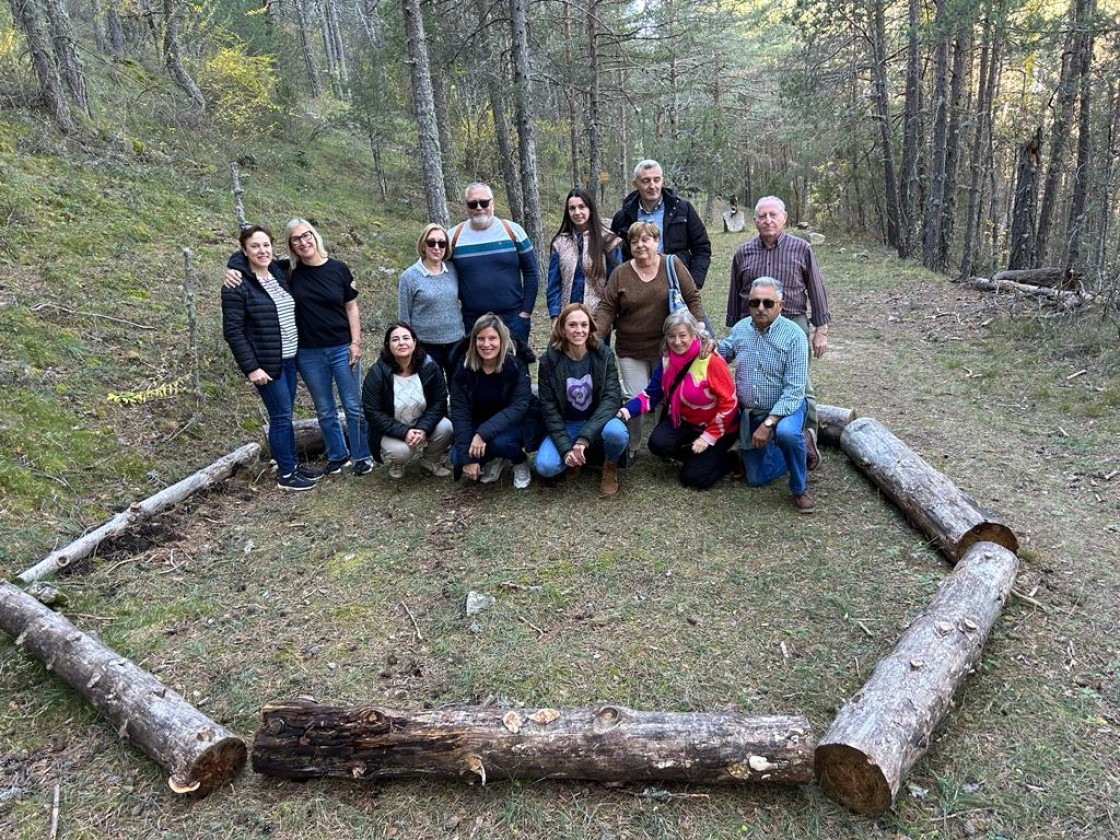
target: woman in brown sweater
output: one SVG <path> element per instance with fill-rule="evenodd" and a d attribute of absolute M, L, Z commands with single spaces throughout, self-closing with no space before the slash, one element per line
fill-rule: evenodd
<path fill-rule="evenodd" d="M 629 399 L 644 391 L 661 356 L 664 323 L 669 314 L 669 282 L 666 264 L 668 259 L 675 259 L 675 271 L 682 296 L 694 318 L 703 323 L 705 319 L 700 293 L 687 269 L 679 259 L 658 253 L 660 232 L 656 224 L 638 221 L 627 230 L 632 259 L 622 264 L 612 273 L 595 313 L 596 328 L 603 340 L 615 333 L 614 346 L 618 359 L 624 399 Z M 641 439 L 642 423 L 639 414 L 628 421 L 630 460 L 634 458 Z"/>

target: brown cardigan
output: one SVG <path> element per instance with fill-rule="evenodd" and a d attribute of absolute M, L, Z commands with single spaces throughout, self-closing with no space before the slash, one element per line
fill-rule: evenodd
<path fill-rule="evenodd" d="M 616 334 L 614 345 L 618 357 L 657 360 L 661 354 L 664 322 L 669 313 L 668 304 L 669 287 L 665 258 L 663 254 L 657 273 L 648 284 L 639 278 L 630 261 L 623 263 L 612 274 L 594 314 L 598 334 L 606 339 L 613 329 Z M 698 321 L 702 321 L 705 315 L 699 291 L 683 262 L 678 259 L 675 267 L 682 295 L 690 311 Z"/>

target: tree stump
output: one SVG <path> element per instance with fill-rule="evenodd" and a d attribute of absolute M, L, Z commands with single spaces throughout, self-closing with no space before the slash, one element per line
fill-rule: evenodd
<path fill-rule="evenodd" d="M 1018 541 L 1011 529 L 979 506 L 975 501 L 903 443 L 880 422 L 871 418 L 858 418 L 846 426 L 841 437 L 841 447 L 853 463 L 873 481 L 943 552 L 954 563 L 976 542 L 987 541 L 1001 545 L 1013 552 L 1018 551 Z"/>
<path fill-rule="evenodd" d="M 891 806 L 907 773 L 929 747 L 930 736 L 950 706 L 954 693 L 978 663 L 984 644 L 1014 582 L 1019 559 L 1004 546 L 980 541 L 970 546 L 952 573 L 948 575 L 924 613 L 903 633 L 892 652 L 880 660 L 869 680 L 845 705 L 815 751 L 815 773 L 825 794 L 859 814 L 877 816 Z"/>
<path fill-rule="evenodd" d="M 202 797 L 231 780 L 244 765 L 247 751 L 244 741 L 198 711 L 183 698 L 147 672 L 82 631 L 10 583 L 0 581 L 0 629 L 16 638 L 16 643 L 81 694 L 113 724 L 119 736 L 133 742 L 170 774 L 168 785 L 177 793 L 193 792 Z"/>
<path fill-rule="evenodd" d="M 614 705 L 563 710 L 546 709 L 511 711 L 477 707 L 409 712 L 367 706 L 353 707 L 320 706 L 303 700 L 266 704 L 252 751 L 252 767 L 258 773 L 296 779 L 334 777 L 362 780 L 404 777 L 466 778 L 483 782 L 493 778 L 582 779 L 606 782 L 665 781 L 736 784 L 749 782 L 808 783 L 812 778 L 812 749 L 808 719 L 800 716 L 750 717 L 736 713 L 680 713 L 640 712 Z"/>

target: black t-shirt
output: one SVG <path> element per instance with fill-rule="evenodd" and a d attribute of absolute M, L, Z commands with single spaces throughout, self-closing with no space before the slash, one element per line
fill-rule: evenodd
<path fill-rule="evenodd" d="M 351 344 L 351 335 L 345 304 L 357 297 L 358 292 L 354 285 L 354 279 L 347 265 L 343 262 L 329 257 L 323 265 L 309 266 L 301 263 L 296 266 L 290 282 L 291 293 L 296 303 L 296 317 L 300 347 L 309 349 L 331 347 Z"/>
<path fill-rule="evenodd" d="M 579 360 L 573 360 L 563 354 L 560 369 L 565 381 L 565 391 L 561 398 L 563 407 L 564 419 L 568 422 L 585 421 L 591 417 L 596 407 L 593 403 L 593 384 L 591 370 L 591 356 L 589 351 Z"/>

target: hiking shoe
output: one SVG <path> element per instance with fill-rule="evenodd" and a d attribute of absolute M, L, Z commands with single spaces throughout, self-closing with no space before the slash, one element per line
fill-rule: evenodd
<path fill-rule="evenodd" d="M 525 489 L 529 487 L 531 483 L 531 472 L 528 460 L 513 466 L 513 485 L 515 489 Z"/>
<path fill-rule="evenodd" d="M 321 470 L 305 465 L 298 465 L 295 470 L 296 473 L 302 477 L 313 482 L 316 482 L 322 478 L 323 474 Z"/>
<path fill-rule="evenodd" d="M 404 467 L 394 463 L 389 467 L 388 474 L 391 479 L 401 479 L 404 475 Z"/>
<path fill-rule="evenodd" d="M 285 475 L 278 475 L 277 480 L 277 488 L 284 491 L 294 491 L 298 492 L 302 491 L 313 490 L 317 486 L 314 480 L 304 477 L 297 469 L 292 472 Z"/>
<path fill-rule="evenodd" d="M 803 436 L 805 441 L 807 460 L 807 469 L 811 471 L 816 470 L 820 464 L 821 458 L 816 442 L 816 434 L 810 429 L 807 428 L 803 430 Z"/>
<path fill-rule="evenodd" d="M 816 504 L 814 499 L 806 492 L 792 497 L 792 501 L 794 506 L 800 513 L 809 514 L 815 510 Z"/>
<path fill-rule="evenodd" d="M 501 458 L 497 458 L 482 466 L 479 479 L 480 483 L 493 483 L 499 480 L 507 463 L 506 459 Z"/>
<path fill-rule="evenodd" d="M 600 492 L 604 495 L 613 495 L 617 493 L 619 488 L 618 470 L 618 466 L 614 463 L 607 461 L 603 466 L 600 485 Z"/>
<path fill-rule="evenodd" d="M 419 465 L 423 470 L 436 477 L 446 477 L 451 475 L 451 471 L 441 463 L 430 459 L 426 457 L 422 457 L 418 459 Z"/>
<path fill-rule="evenodd" d="M 363 459 L 355 462 L 352 469 L 355 476 L 363 476 L 369 474 L 373 469 L 373 463 L 372 458 L 368 459 Z"/>
<path fill-rule="evenodd" d="M 339 474 L 347 467 L 351 466 L 352 462 L 348 456 L 342 459 L 329 460 L 322 471 L 323 475 L 335 475 Z"/>

